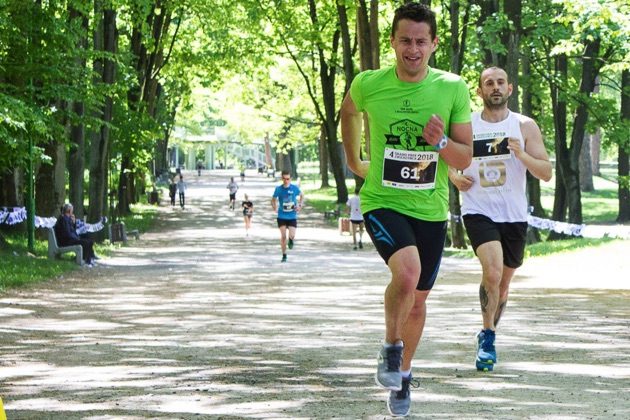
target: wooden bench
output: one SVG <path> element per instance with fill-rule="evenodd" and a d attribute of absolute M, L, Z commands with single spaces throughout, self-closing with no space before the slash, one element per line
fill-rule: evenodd
<path fill-rule="evenodd" d="M 60 247 L 57 242 L 56 236 L 53 228 L 48 228 L 48 259 L 54 259 L 60 257 L 63 253 L 75 252 L 75 260 L 78 265 L 83 265 L 83 251 L 81 245 L 73 245 Z"/>
<path fill-rule="evenodd" d="M 324 213 L 324 218 L 327 219 L 336 219 L 340 217 L 340 213 L 341 213 L 339 208 L 337 208 L 332 210 L 326 211 Z"/>

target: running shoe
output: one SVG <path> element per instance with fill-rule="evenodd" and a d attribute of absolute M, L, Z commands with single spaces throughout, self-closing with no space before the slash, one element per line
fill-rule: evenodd
<path fill-rule="evenodd" d="M 360 249 L 363 249 L 363 245 L 361 241 L 360 240 L 358 244 Z"/>
<path fill-rule="evenodd" d="M 477 346 L 476 367 L 478 371 L 493 371 L 493 366 L 497 363 L 497 359 L 495 347 L 495 332 L 490 329 L 480 330 L 477 336 Z"/>
<path fill-rule="evenodd" d="M 294 243 L 293 239 L 289 238 L 288 243 L 288 247 L 289 249 L 293 249 L 294 245 Z"/>
<path fill-rule="evenodd" d="M 287 262 L 287 255 L 285 254 L 283 254 L 281 262 Z"/>
<path fill-rule="evenodd" d="M 375 378 L 377 384 L 385 388 L 396 391 L 402 390 L 402 378 L 399 370 L 402 358 L 403 345 L 401 341 L 396 344 L 387 347 L 383 346 L 377 356 L 377 370 Z"/>
<path fill-rule="evenodd" d="M 354 245 L 353 250 L 357 250 L 357 246 L 355 246 Z"/>
<path fill-rule="evenodd" d="M 409 415 L 411 402 L 410 393 L 410 387 L 412 386 L 418 389 L 419 385 L 418 381 L 412 381 L 412 374 L 407 377 L 402 377 L 402 389 L 399 391 L 391 391 L 387 403 L 388 410 L 393 417 L 404 417 Z"/>

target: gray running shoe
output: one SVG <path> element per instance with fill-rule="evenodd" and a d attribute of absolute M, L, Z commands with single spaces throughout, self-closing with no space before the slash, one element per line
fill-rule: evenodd
<path fill-rule="evenodd" d="M 393 417 L 404 417 L 409 415 L 411 402 L 410 393 L 410 387 L 412 386 L 418 389 L 419 385 L 418 381 L 412 381 L 412 374 L 406 378 L 402 378 L 402 389 L 399 391 L 391 391 L 387 403 L 388 410 Z"/>
<path fill-rule="evenodd" d="M 401 343 L 387 347 L 383 346 L 377 356 L 377 371 L 375 377 L 376 384 L 391 390 L 398 391 L 402 389 L 402 378 L 400 372 L 400 367 L 402 356 L 403 345 Z"/>

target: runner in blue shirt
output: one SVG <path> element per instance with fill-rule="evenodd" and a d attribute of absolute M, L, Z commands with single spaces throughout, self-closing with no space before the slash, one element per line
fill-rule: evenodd
<path fill-rule="evenodd" d="M 282 252 L 282 262 L 287 262 L 287 256 L 286 251 L 287 245 L 287 230 L 288 232 L 288 248 L 293 249 L 295 234 L 297 226 L 297 216 L 303 205 L 304 196 L 299 187 L 291 183 L 291 176 L 289 171 L 284 170 L 282 173 L 282 185 L 276 187 L 274 191 L 271 203 L 273 210 L 278 212 L 277 222 L 280 233 L 280 240 Z"/>

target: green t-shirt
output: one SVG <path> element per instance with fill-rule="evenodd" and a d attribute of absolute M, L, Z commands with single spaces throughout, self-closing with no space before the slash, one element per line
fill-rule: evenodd
<path fill-rule="evenodd" d="M 430 68 L 426 77 L 420 82 L 412 83 L 400 81 L 396 75 L 394 66 L 385 69 L 364 71 L 354 79 L 350 89 L 351 97 L 358 110 L 368 114 L 370 135 L 370 167 L 360 194 L 364 212 L 382 208 L 391 209 L 412 217 L 428 221 L 443 221 L 447 219 L 448 205 L 448 167 L 433 147 L 427 143 L 422 136 L 424 125 L 434 113 L 439 115 L 445 123 L 445 134 L 449 134 L 450 124 L 471 122 L 470 96 L 467 85 L 458 75 Z"/>

